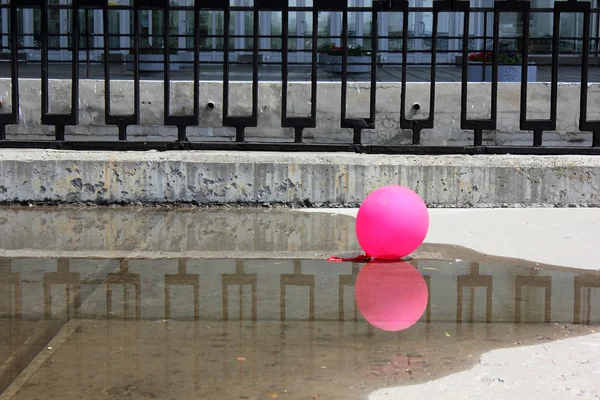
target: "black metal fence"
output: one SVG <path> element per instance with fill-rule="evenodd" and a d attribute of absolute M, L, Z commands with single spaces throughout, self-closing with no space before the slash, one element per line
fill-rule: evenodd
<path fill-rule="evenodd" d="M 142 150 L 196 149 L 306 151 L 349 151 L 365 153 L 464 154 L 600 154 L 600 121 L 588 118 L 590 67 L 599 57 L 599 8 L 593 8 L 590 1 L 555 1 L 553 9 L 532 8 L 530 1 L 510 0 L 495 2 L 493 7 L 472 7 L 469 1 L 447 0 L 433 1 L 433 7 L 411 7 L 407 0 L 375 0 L 367 7 L 351 7 L 347 0 L 313 0 L 310 6 L 289 5 L 287 0 L 254 0 L 253 6 L 235 6 L 224 0 L 198 0 L 191 6 L 180 6 L 164 0 L 133 0 L 131 5 L 121 5 L 103 0 L 74 0 L 68 5 L 42 0 L 14 0 L 9 4 L 0 6 L 9 16 L 8 45 L 2 48 L 6 50 L 11 86 L 10 112 L 0 113 L 0 147 L 32 148 Z M 163 55 L 164 105 L 164 125 L 177 127 L 178 139 L 170 141 L 128 141 L 128 127 L 140 125 L 140 82 L 143 78 L 140 66 L 141 43 L 149 34 L 141 32 L 140 13 L 147 9 L 161 11 L 163 26 L 159 46 L 151 51 Z M 318 31 L 320 12 L 334 12 L 342 15 L 340 36 L 327 36 L 327 41 L 339 42 L 339 50 L 341 69 L 340 127 L 353 131 L 353 142 L 329 144 L 309 142 L 304 137 L 305 129 L 317 127 L 317 89 L 323 38 Z M 473 132 L 472 146 L 431 146 L 421 144 L 421 131 L 433 129 L 436 116 L 436 74 L 442 66 L 438 59 L 441 54 L 453 54 L 460 73 L 460 129 Z M 102 66 L 105 91 L 104 124 L 118 128 L 118 135 L 112 140 L 65 140 L 66 127 L 78 125 L 81 111 L 78 105 L 80 90 L 81 49 L 85 50 L 85 63 L 89 74 L 94 35 L 102 38 L 101 61 L 93 61 Z M 484 146 L 483 132 L 496 130 L 498 125 L 498 69 L 501 58 L 509 49 L 522 68 L 520 91 L 520 130 L 532 132 L 529 146 Z M 206 38 L 218 38 L 221 45 L 210 50 L 222 53 L 221 67 L 222 79 L 222 126 L 235 128 L 235 139 L 227 141 L 189 141 L 186 129 L 201 124 L 200 74 L 211 62 L 200 60 Z M 574 56 L 580 84 L 579 114 L 579 131 L 591 133 L 591 146 L 544 146 L 544 133 L 557 130 L 559 62 L 564 55 Z M 20 124 L 19 73 L 25 63 L 22 53 L 32 49 L 39 51 L 41 87 L 41 124 L 54 127 L 54 140 L 24 140 L 7 138 L 7 126 Z M 278 65 L 281 71 L 282 93 L 281 127 L 294 130 L 293 142 L 248 142 L 245 134 L 246 128 L 257 127 L 259 110 L 258 85 L 260 67 L 269 64 Z M 412 143 L 377 145 L 363 143 L 363 131 L 377 129 L 376 104 L 378 77 L 384 67 L 397 67 L 400 71 L 399 127 L 412 132 Z M 131 47 L 115 49 L 130 53 L 131 75 L 133 82 L 133 113 L 119 114 L 111 112 L 111 70 L 114 36 L 109 26 L 109 10 L 127 10 L 133 14 L 133 32 L 129 35 Z M 50 52 L 65 48 L 49 43 L 50 31 L 49 12 L 53 10 L 69 10 L 71 28 L 68 37 L 71 105 L 69 113 L 50 113 Z M 193 87 L 193 111 L 186 115 L 171 114 L 172 85 L 171 54 L 179 49 L 176 38 L 187 35 L 193 44 L 190 49 Z M 492 64 L 490 118 L 472 119 L 468 118 L 468 69 L 473 51 L 490 53 L 482 59 L 482 65 Z M 362 49 L 369 57 L 370 101 L 366 117 L 351 117 L 347 115 L 348 83 L 354 80 L 349 70 L 357 65 L 348 58 L 358 50 L 351 45 L 368 38 L 371 45 Z M 411 54 L 428 52 L 429 86 L 429 112 L 426 118 L 416 119 L 407 113 L 407 71 Z M 550 95 L 550 113 L 547 119 L 528 119 L 528 67 L 530 59 L 535 53 L 548 55 Z M 230 71 L 233 66 L 244 63 L 251 68 L 251 113 L 247 115 L 230 115 Z M 289 70 L 304 64 L 310 84 L 310 116 L 289 116 L 288 97 Z M 308 13 L 313 22 L 309 49 L 291 49 L 289 40 L 300 37 L 289 33 L 289 15 L 294 12 Z M 282 17 L 281 34 L 267 36 L 280 42 L 279 48 L 261 49 L 260 12 L 280 12 Z M 39 42 L 30 48 L 24 45 L 24 35 L 19 20 L 19 10 L 35 8 L 40 16 Z M 171 12 L 193 12 L 193 32 L 189 35 L 173 34 L 169 29 Z M 199 17 L 206 10 L 223 13 L 222 35 L 215 35 L 200 31 Z M 552 14 L 552 34 L 546 38 L 532 37 L 529 22 L 536 13 Z M 440 14 L 458 14 L 462 19 L 462 33 L 456 36 L 438 34 Z M 237 35 L 230 32 L 231 16 L 235 11 L 252 14 L 252 35 Z M 432 30 L 428 34 L 409 32 L 409 16 L 414 12 L 432 14 Z M 401 31 L 396 36 L 379 34 L 378 20 L 385 14 L 402 15 Z M 358 12 L 370 14 L 370 31 L 359 35 L 349 31 L 349 14 Z M 517 36 L 506 39 L 500 33 L 501 15 L 517 15 L 522 24 Z M 240 50 L 230 43 L 234 38 L 248 38 L 252 46 L 246 59 L 232 59 L 231 55 Z M 88 28 L 88 12 L 102 9 L 103 33 L 91 34 Z M 577 20 L 579 34 L 567 36 L 561 31 L 561 22 L 570 15 Z M 470 30 L 471 16 L 476 13 L 483 15 L 483 35 L 473 35 Z M 261 56 L 266 50 L 282 54 L 279 62 L 264 61 Z M 399 49 L 379 49 L 381 41 L 402 41 Z M 308 61 L 290 62 L 291 53 L 310 53 Z M 426 49 L 417 49 L 411 44 L 415 39 L 427 43 Z M 450 49 L 446 43 L 453 40 L 460 45 Z M 560 104 L 571 109 L 572 104 Z"/>

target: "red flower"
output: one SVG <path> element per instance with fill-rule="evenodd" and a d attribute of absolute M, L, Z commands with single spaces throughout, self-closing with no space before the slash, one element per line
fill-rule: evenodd
<path fill-rule="evenodd" d="M 493 56 L 492 52 L 488 52 L 484 53 L 482 52 L 478 52 L 480 53 L 473 53 L 469 55 L 469 60 L 475 62 L 481 62 L 492 63 L 493 57 Z"/>

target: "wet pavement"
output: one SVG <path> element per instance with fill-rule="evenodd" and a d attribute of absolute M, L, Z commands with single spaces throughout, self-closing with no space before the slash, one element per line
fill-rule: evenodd
<path fill-rule="evenodd" d="M 598 332 L 600 321 L 600 273 L 489 256 L 458 247 L 424 244 L 409 262 L 377 263 L 334 263 L 323 260 L 323 255 L 356 253 L 352 217 L 278 210 L 147 209 L 0 208 L 1 249 L 0 270 L 0 381 L 1 399 L 207 399 L 365 399 L 379 390 L 429 382 L 475 367 L 483 354 L 495 349 L 545 345 Z"/>

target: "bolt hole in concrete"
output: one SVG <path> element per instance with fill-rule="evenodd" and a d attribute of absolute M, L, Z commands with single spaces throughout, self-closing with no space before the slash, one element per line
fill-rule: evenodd
<path fill-rule="evenodd" d="M 484 353 L 496 349 L 549 344 L 594 333 L 600 321 L 600 275 L 594 271 L 562 268 L 522 261 L 486 256 L 464 248 L 424 243 L 410 262 L 390 264 L 327 263 L 326 256 L 358 254 L 359 248 L 354 235 L 354 219 L 345 216 L 272 209 L 33 208 L 0 208 L 2 239 L 0 251 L 0 366 L 0 399 L 249 399 L 280 398 L 365 399 L 379 390 L 431 381 L 475 367 Z M 490 377 L 485 385 L 501 384 L 502 377 Z"/>

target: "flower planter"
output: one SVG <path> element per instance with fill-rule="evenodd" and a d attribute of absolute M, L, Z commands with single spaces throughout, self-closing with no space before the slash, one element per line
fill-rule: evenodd
<path fill-rule="evenodd" d="M 164 71 L 164 54 L 139 54 L 139 72 L 159 72 Z M 176 54 L 172 54 L 170 57 L 170 71 L 174 71 L 179 70 L 180 66 L 180 56 Z M 128 54 L 125 59 L 126 65 L 126 70 L 132 71 L 134 63 L 134 55 Z"/>
<path fill-rule="evenodd" d="M 347 56 L 347 73 L 371 73 L 371 55 L 366 55 L 364 56 Z M 342 56 L 322 54 L 319 54 L 319 62 L 323 64 L 325 72 L 342 73 Z"/>
<path fill-rule="evenodd" d="M 468 65 L 467 78 L 467 82 L 492 82 L 492 65 L 486 63 L 485 68 L 483 63 L 471 63 Z M 522 72 L 522 64 L 503 64 L 498 66 L 498 82 L 521 82 Z M 529 64 L 527 73 L 528 75 L 528 82 L 536 82 L 537 78 L 537 66 L 534 64 Z"/>

